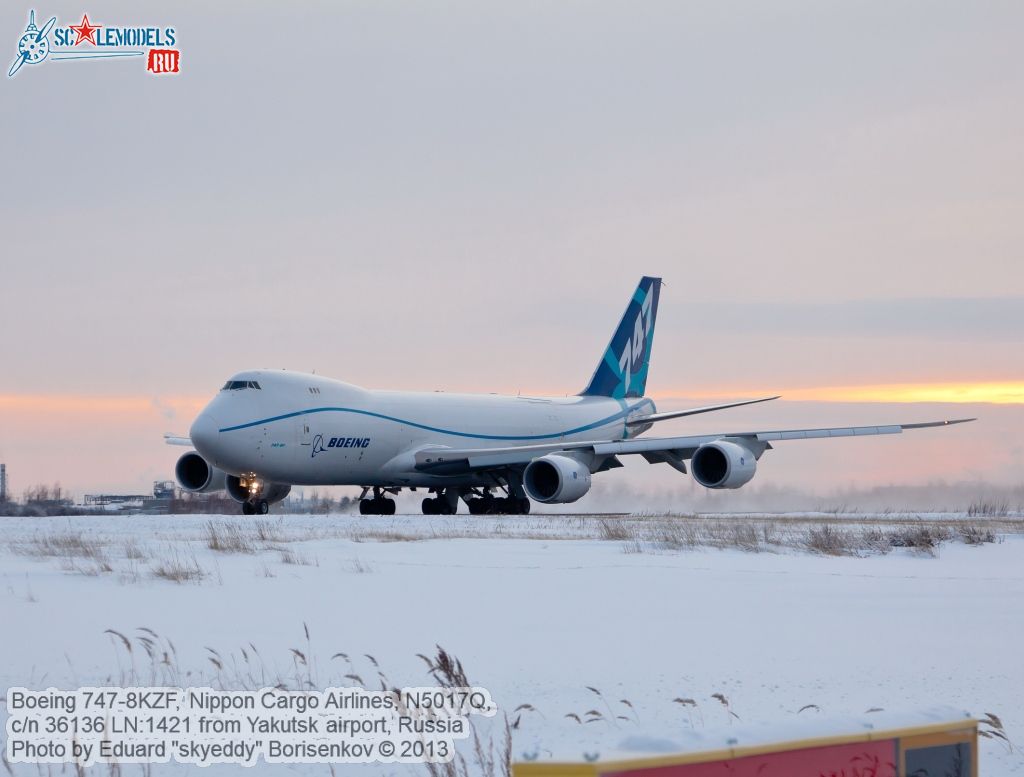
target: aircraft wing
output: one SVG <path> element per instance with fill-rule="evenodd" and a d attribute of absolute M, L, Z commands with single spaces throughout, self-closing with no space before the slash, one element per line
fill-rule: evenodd
<path fill-rule="evenodd" d="M 675 437 L 662 437 L 553 443 L 496 448 L 468 449 L 436 448 L 423 449 L 415 453 L 415 468 L 419 471 L 442 475 L 455 475 L 484 470 L 523 466 L 537 457 L 552 453 L 577 451 L 601 457 L 636 454 L 642 455 L 650 462 L 666 462 L 684 472 L 683 460 L 689 459 L 697 448 L 704 444 L 725 438 L 737 441 L 746 441 L 759 454 L 775 441 L 898 434 L 906 430 L 945 426 L 968 422 L 976 419 L 956 419 L 921 423 L 872 426 L 741 432 Z"/>

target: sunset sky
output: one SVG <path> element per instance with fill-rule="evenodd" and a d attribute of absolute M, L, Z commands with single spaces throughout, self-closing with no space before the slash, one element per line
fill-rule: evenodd
<path fill-rule="evenodd" d="M 182 73 L 152 77 L 140 61 L 68 61 L 26 65 L 0 89 L 0 453 L 15 491 L 58 479 L 75 493 L 145 490 L 171 474 L 179 449 L 163 446 L 163 432 L 185 433 L 194 414 L 232 373 L 252 366 L 307 370 L 372 387 L 566 394 L 584 387 L 640 275 L 665 277 L 648 389 L 663 410 L 714 400 L 781 393 L 783 401 L 667 423 L 659 433 L 918 421 L 976 415 L 978 423 L 897 438 L 779 445 L 757 477 L 812 490 L 942 480 L 1024 481 L 1024 63 L 1020 50 L 1022 3 L 624 2 L 411 3 L 364 0 L 293 5 L 110 2 L 86 8 L 93 23 L 177 27 Z M 0 10 L 0 36 L 12 59 L 31 6 L 7 3 Z M 664 484 L 682 476 L 643 464 L 607 476 Z M 38 12 L 77 24 L 84 7 L 59 0 Z"/>

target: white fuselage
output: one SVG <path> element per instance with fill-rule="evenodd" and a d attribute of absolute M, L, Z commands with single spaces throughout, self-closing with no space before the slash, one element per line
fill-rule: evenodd
<path fill-rule="evenodd" d="M 211 464 L 233 475 L 253 474 L 270 481 L 298 485 L 425 486 L 478 483 L 478 476 L 445 477 L 418 472 L 414 467 L 415 452 L 435 448 L 491 448 L 565 441 L 624 439 L 637 433 L 623 422 L 655 412 L 654 403 L 647 398 L 622 400 L 595 396 L 539 397 L 369 390 L 320 376 L 284 371 L 262 370 L 240 373 L 231 380 L 260 386 L 222 390 L 199 415 L 189 433 L 195 447 Z"/>

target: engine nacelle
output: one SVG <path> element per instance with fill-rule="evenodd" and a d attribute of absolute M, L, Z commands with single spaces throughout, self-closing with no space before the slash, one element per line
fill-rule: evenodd
<path fill-rule="evenodd" d="M 523 479 L 524 488 L 531 499 L 544 503 L 568 503 L 576 501 L 587 493 L 591 486 L 591 473 L 588 467 L 575 459 L 566 456 L 553 454 L 534 459 L 525 469 Z"/>
<path fill-rule="evenodd" d="M 249 501 L 265 501 L 271 504 L 278 502 L 287 497 L 290 492 L 291 486 L 286 484 L 271 483 L 258 478 L 229 475 L 226 478 L 226 488 L 229 495 L 240 504 Z"/>
<path fill-rule="evenodd" d="M 177 481 L 183 490 L 193 493 L 205 493 L 220 490 L 225 488 L 226 473 L 210 464 L 198 453 L 191 451 L 181 456 L 175 465 L 175 473 Z"/>
<path fill-rule="evenodd" d="M 691 460 L 691 469 L 694 479 L 702 486 L 712 489 L 735 489 L 741 487 L 752 479 L 756 471 L 756 457 L 750 450 L 739 444 L 723 440 L 719 440 L 700 446 L 693 454 Z"/>

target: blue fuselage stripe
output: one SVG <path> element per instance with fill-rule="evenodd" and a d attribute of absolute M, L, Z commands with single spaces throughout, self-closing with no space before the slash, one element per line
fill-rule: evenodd
<path fill-rule="evenodd" d="M 563 431 L 548 434 L 534 435 L 498 435 L 463 432 L 435 427 L 370 411 L 343 407 L 327 407 L 315 408 L 288 413 L 234 426 L 220 428 L 219 433 L 230 432 L 267 424 L 300 416 L 328 412 L 349 413 L 377 418 L 433 432 L 454 436 L 478 439 L 497 440 L 531 440 L 554 439 L 594 429 L 625 417 L 634 410 L 645 403 L 641 402 L 631 407 L 626 407 L 619 412 L 589 424 Z"/>

